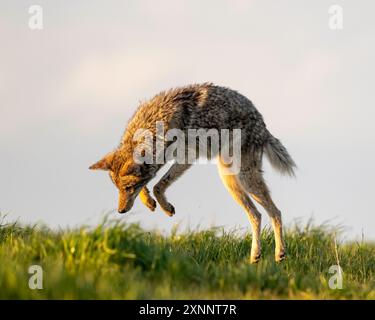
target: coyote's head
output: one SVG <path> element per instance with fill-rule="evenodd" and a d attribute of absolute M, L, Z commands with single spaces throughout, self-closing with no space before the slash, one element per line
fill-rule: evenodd
<path fill-rule="evenodd" d="M 117 150 L 108 154 L 96 163 L 89 167 L 89 169 L 96 170 L 103 170 L 108 171 L 111 179 L 119 191 L 118 212 L 123 213 L 129 211 L 132 207 L 136 198 L 141 190 L 151 178 L 147 172 L 147 168 L 143 165 L 135 163 L 133 159 L 123 159 L 122 155 Z"/>

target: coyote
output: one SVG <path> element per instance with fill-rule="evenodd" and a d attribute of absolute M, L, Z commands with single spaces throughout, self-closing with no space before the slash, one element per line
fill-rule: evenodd
<path fill-rule="evenodd" d="M 262 158 L 264 152 L 273 167 L 282 173 L 293 176 L 296 165 L 281 142 L 268 131 L 261 115 L 250 100 L 236 91 L 209 83 L 202 83 L 176 88 L 161 92 L 150 100 L 142 103 L 128 124 L 127 128 L 117 149 L 111 152 L 98 162 L 92 165 L 89 169 L 99 169 L 108 171 L 111 179 L 119 191 L 118 213 L 125 213 L 132 208 L 135 198 L 139 195 L 142 203 L 152 211 L 156 209 L 156 203 L 146 186 L 164 164 L 160 163 L 137 163 L 134 158 L 134 151 L 140 142 L 133 138 L 138 129 L 146 129 L 155 134 L 155 123 L 161 121 L 167 130 L 177 128 L 184 131 L 191 129 L 241 129 L 241 155 L 239 172 L 228 174 L 227 170 L 228 166 L 221 156 L 219 146 L 218 153 L 207 155 L 217 159 L 219 173 L 224 184 L 232 196 L 245 210 L 252 226 L 253 234 L 250 259 L 250 263 L 257 263 L 261 256 L 260 234 L 261 228 L 261 215 L 250 197 L 264 207 L 271 219 L 275 237 L 275 258 L 277 262 L 282 261 L 286 256 L 283 238 L 281 213 L 271 198 L 269 190 L 262 176 Z M 168 187 L 175 181 L 190 167 L 192 163 L 179 163 L 175 162 L 153 188 L 153 193 L 162 210 L 169 216 L 173 216 L 175 212 L 173 205 L 167 201 L 165 194 Z M 163 140 L 166 145 L 172 143 Z"/>

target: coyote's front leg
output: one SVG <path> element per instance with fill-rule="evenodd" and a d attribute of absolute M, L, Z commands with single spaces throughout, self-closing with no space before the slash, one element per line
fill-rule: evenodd
<path fill-rule="evenodd" d="M 147 187 L 146 186 L 142 188 L 139 195 L 142 202 L 142 203 L 152 211 L 154 211 L 156 207 L 156 202 L 152 197 Z"/>
<path fill-rule="evenodd" d="M 174 163 L 167 172 L 154 187 L 153 190 L 155 196 L 163 211 L 169 216 L 173 216 L 175 212 L 173 205 L 168 202 L 166 198 L 165 193 L 166 189 L 184 173 L 192 164 L 180 164 Z"/>

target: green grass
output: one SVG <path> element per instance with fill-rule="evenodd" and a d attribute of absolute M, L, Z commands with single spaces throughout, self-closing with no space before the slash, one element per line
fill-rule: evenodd
<path fill-rule="evenodd" d="M 324 226 L 293 227 L 287 230 L 285 238 L 287 243 L 288 257 L 284 263 L 276 264 L 273 259 L 273 236 L 269 229 L 262 232 L 263 260 L 257 265 L 248 264 L 251 237 L 232 232 L 225 232 L 220 228 L 203 231 L 174 232 L 166 237 L 156 231 L 146 231 L 137 225 L 113 221 L 106 221 L 94 228 L 55 231 L 39 226 L 33 227 L 2 223 L 0 227 L 0 299 L 7 299 L 198 299 L 346 299 L 375 299 L 375 243 L 339 243 L 335 246 L 334 237 L 337 230 Z M 43 268 L 43 290 L 31 290 L 28 286 L 29 279 L 28 268 L 35 263 Z M 330 266 L 337 264 L 337 255 L 343 270 L 343 289 L 329 289 L 328 282 L 331 275 L 328 271 Z"/>

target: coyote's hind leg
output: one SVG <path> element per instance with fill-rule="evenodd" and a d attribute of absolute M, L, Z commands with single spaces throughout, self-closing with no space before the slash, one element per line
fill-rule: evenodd
<path fill-rule="evenodd" d="M 156 202 L 152 197 L 147 187 L 145 187 L 147 186 L 143 187 L 139 195 L 142 202 L 142 203 L 152 211 L 154 211 L 156 207 Z"/>
<path fill-rule="evenodd" d="M 284 242 L 283 239 L 283 235 L 281 213 L 274 203 L 271 197 L 267 186 L 264 180 L 260 171 L 247 171 L 245 170 L 240 172 L 240 180 L 242 185 L 260 205 L 264 207 L 270 217 L 275 237 L 275 259 L 277 263 L 285 259 L 286 255 Z"/>
<path fill-rule="evenodd" d="M 246 211 L 248 215 L 252 228 L 252 240 L 250 260 L 251 263 L 256 263 L 260 260 L 261 254 L 260 232 L 261 230 L 261 215 L 250 198 L 241 185 L 237 179 L 236 175 L 228 174 L 227 167 L 219 161 L 218 167 L 220 176 L 224 184 L 229 192 L 232 196 Z"/>
<path fill-rule="evenodd" d="M 156 185 L 154 186 L 153 191 L 154 194 L 163 211 L 169 216 L 173 216 L 175 214 L 175 210 L 172 204 L 167 201 L 165 194 L 166 189 L 175 181 L 189 168 L 190 168 L 191 164 L 180 164 L 174 163 Z"/>

